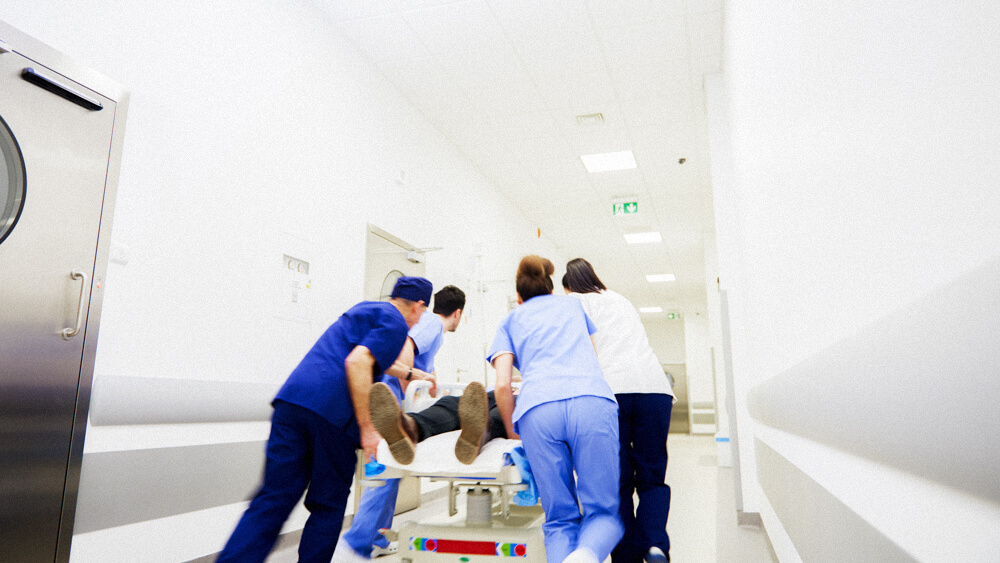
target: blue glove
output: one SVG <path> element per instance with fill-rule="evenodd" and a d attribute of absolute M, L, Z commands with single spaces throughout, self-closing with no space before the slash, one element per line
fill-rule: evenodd
<path fill-rule="evenodd" d="M 373 477 L 382 473 L 385 469 L 385 465 L 379 463 L 375 460 L 373 456 L 370 456 L 370 462 L 364 465 L 365 477 Z"/>
<path fill-rule="evenodd" d="M 517 492 L 513 497 L 514 503 L 520 506 L 533 506 L 537 504 L 539 499 L 538 495 L 536 482 L 527 460 L 522 446 L 517 446 L 511 452 L 504 454 L 505 465 L 515 465 L 521 474 L 522 478 L 522 484 L 528 484 L 527 490 Z"/>

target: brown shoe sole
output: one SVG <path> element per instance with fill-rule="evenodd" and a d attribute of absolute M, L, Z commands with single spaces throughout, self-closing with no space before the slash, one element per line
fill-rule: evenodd
<path fill-rule="evenodd" d="M 459 461 L 467 465 L 474 462 L 480 450 L 481 441 L 488 422 L 488 399 L 484 386 L 476 381 L 468 384 L 459 400 L 458 409 L 458 415 L 460 420 L 461 432 L 455 446 L 455 454 Z"/>
<path fill-rule="evenodd" d="M 391 454 L 398 463 L 406 465 L 413 462 L 415 454 L 415 446 L 404 430 L 401 423 L 400 409 L 395 396 L 389 387 L 383 383 L 376 383 L 370 390 L 369 405 L 373 424 L 381 436 L 386 440 Z"/>

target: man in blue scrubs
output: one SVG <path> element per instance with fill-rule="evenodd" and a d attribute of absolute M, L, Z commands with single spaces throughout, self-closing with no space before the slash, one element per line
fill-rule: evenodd
<path fill-rule="evenodd" d="M 398 402 L 402 401 L 404 393 L 402 386 L 414 379 L 426 379 L 434 381 L 434 359 L 443 342 L 443 332 L 455 332 L 461 319 L 466 300 L 464 292 L 458 287 L 450 285 L 443 288 L 434 295 L 433 312 L 425 312 L 417 325 L 410 329 L 408 345 L 414 347 L 413 366 L 407 366 L 398 360 L 387 372 L 382 381 L 391 388 Z M 366 558 L 393 553 L 388 540 L 377 531 L 382 528 L 389 528 L 392 522 L 399 485 L 399 479 L 390 479 L 384 486 L 365 490 L 349 531 L 344 536 L 344 544 L 337 551 L 337 560 L 354 560 L 358 554 Z"/>
<path fill-rule="evenodd" d="M 428 279 L 402 276 L 396 283 L 389 302 L 362 302 L 345 312 L 320 338 L 289 377 L 274 399 L 271 432 L 267 443 L 263 485 L 247 509 L 216 562 L 263 562 L 272 548 L 288 515 L 308 488 L 304 503 L 310 514 L 303 530 L 299 548 L 299 561 L 305 563 L 329 563 L 337 544 L 355 467 L 355 450 L 360 446 L 368 455 L 375 455 L 379 436 L 372 423 L 368 404 L 368 393 L 373 383 L 386 367 L 393 365 L 403 348 L 409 329 L 417 323 L 431 298 L 432 287 Z"/>

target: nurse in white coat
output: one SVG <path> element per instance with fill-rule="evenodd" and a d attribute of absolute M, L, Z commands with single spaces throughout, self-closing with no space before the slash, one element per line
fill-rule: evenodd
<path fill-rule="evenodd" d="M 664 482 L 667 463 L 667 438 L 673 401 L 671 385 L 651 347 L 637 311 L 629 301 L 618 293 L 607 289 L 586 260 L 578 257 L 567 264 L 563 285 L 569 295 L 580 299 L 585 310 L 597 327 L 594 341 L 603 373 L 619 404 L 619 425 L 621 478 L 620 499 L 620 513 L 625 529 L 622 540 L 612 553 L 612 563 L 663 563 L 668 560 L 669 540 L 666 530 L 671 494 L 670 487 Z M 638 506 L 633 505 L 633 493 L 638 493 Z"/>
<path fill-rule="evenodd" d="M 606 559 L 621 537 L 623 528 L 618 513 L 618 408 L 610 388 L 603 378 L 590 335 L 596 330 L 577 299 L 552 295 L 554 267 L 549 260 L 536 256 L 526 256 L 519 264 L 516 282 L 519 306 L 509 313 L 498 328 L 487 357 L 497 371 L 495 397 L 509 437 L 520 435 L 527 458 L 536 480 L 546 517 L 544 526 L 546 555 L 549 562 L 597 563 Z M 520 369 L 523 383 L 515 407 L 511 384 L 513 367 Z"/>

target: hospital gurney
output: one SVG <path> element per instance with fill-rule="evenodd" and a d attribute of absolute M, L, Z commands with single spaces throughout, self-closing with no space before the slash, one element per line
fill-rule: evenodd
<path fill-rule="evenodd" d="M 476 561 L 493 561 L 497 558 L 517 557 L 530 561 L 545 562 L 544 539 L 541 524 L 545 521 L 541 506 L 521 507 L 512 504 L 512 496 L 527 487 L 517 466 L 505 464 L 505 455 L 521 444 L 519 440 L 495 439 L 486 444 L 473 464 L 465 466 L 455 458 L 454 449 L 460 430 L 431 437 L 417 445 L 414 462 L 407 465 L 398 464 L 392 457 L 384 440 L 379 443 L 377 459 L 385 468 L 380 474 L 360 480 L 364 487 L 384 486 L 384 480 L 409 476 L 422 476 L 436 482 L 446 481 L 448 489 L 448 515 L 436 523 L 404 521 L 397 532 L 401 562 Z M 460 516 L 458 497 L 463 492 L 466 497 L 464 517 Z"/>

